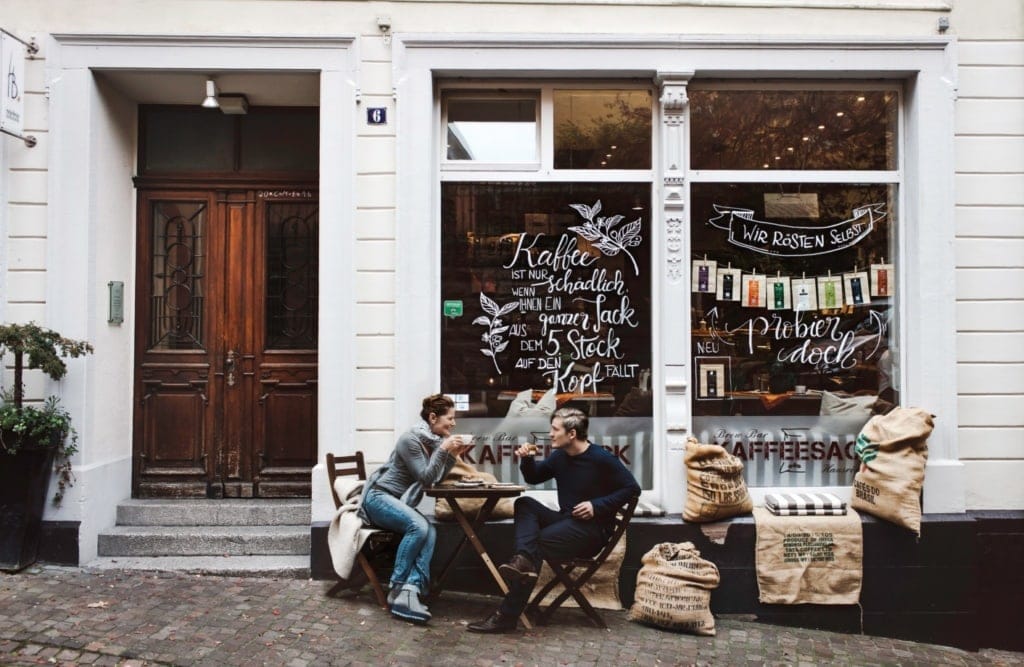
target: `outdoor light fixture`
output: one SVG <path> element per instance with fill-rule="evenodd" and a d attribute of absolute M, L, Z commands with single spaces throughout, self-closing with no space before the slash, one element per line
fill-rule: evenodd
<path fill-rule="evenodd" d="M 243 94 L 237 94 L 221 93 L 218 98 L 219 107 L 224 114 L 235 115 L 239 115 L 246 114 L 248 110 L 248 102 L 247 97 Z"/>
<path fill-rule="evenodd" d="M 216 85 L 213 79 L 207 79 L 206 84 L 206 96 L 201 105 L 203 108 L 214 109 L 219 107 L 220 105 L 217 98 L 217 90 Z"/>

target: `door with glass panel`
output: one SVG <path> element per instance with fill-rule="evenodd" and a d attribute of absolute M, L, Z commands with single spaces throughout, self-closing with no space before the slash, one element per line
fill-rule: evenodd
<path fill-rule="evenodd" d="M 139 497 L 195 496 L 206 497 L 309 497 L 309 470 L 316 460 L 317 402 L 318 205 L 315 189 L 303 187 L 267 188 L 234 186 L 211 189 L 145 189 L 139 195 L 136 297 L 135 413 L 133 494 Z"/>

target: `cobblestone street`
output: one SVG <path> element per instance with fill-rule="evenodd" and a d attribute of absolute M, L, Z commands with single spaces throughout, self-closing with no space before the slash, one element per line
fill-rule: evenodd
<path fill-rule="evenodd" d="M 511 635 L 480 635 L 466 632 L 466 624 L 487 614 L 494 601 L 479 596 L 446 595 L 432 605 L 433 621 L 423 628 L 395 620 L 375 606 L 369 592 L 345 599 L 329 599 L 324 594 L 330 583 L 310 580 L 235 578 L 121 571 L 97 571 L 48 566 L 31 568 L 17 575 L 0 575 L 0 664 L 119 665 L 429 665 L 925 665 L 1024 665 L 1024 654 L 990 650 L 972 653 L 957 649 L 882 638 L 779 627 L 733 619 L 718 619 L 717 637 L 697 637 L 658 630 L 626 621 L 625 612 L 603 612 L 610 630 L 591 628 L 577 609 L 560 610 L 551 626 Z"/>

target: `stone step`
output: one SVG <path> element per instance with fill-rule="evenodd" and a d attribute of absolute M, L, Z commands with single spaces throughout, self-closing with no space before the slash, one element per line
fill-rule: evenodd
<path fill-rule="evenodd" d="M 292 556 L 286 555 L 264 556 L 160 556 L 144 557 L 134 556 L 100 557 L 86 564 L 86 568 L 104 570 L 121 570 L 167 572 L 184 572 L 188 574 L 246 577 L 308 578 L 310 574 L 309 557 L 305 555 Z"/>
<path fill-rule="evenodd" d="M 116 526 L 98 534 L 98 556 L 220 556 L 271 555 L 310 555 L 310 529 L 308 525 L 298 526 Z"/>
<path fill-rule="evenodd" d="M 300 525 L 309 526 L 311 519 L 310 499 L 129 499 L 118 504 L 116 524 L 126 526 L 250 526 L 273 525 Z"/>

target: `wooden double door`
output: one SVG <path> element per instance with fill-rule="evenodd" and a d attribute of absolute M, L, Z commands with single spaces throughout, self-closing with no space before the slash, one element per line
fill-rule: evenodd
<path fill-rule="evenodd" d="M 136 296 L 133 493 L 135 497 L 309 497 L 311 469 L 317 456 L 318 232 L 317 190 L 300 186 L 266 188 L 237 186 L 203 189 L 143 189 L 139 190 Z"/>

